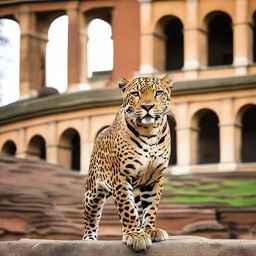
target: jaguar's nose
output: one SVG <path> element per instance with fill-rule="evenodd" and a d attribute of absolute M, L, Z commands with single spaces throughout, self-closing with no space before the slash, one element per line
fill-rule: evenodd
<path fill-rule="evenodd" d="M 141 107 L 143 109 L 147 111 L 147 112 L 151 110 L 154 106 L 154 104 L 142 104 Z"/>

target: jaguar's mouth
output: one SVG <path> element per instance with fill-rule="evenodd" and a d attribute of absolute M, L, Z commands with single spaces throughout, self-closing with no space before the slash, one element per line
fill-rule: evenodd
<path fill-rule="evenodd" d="M 137 119 L 138 123 L 147 124 L 154 123 L 156 121 L 156 117 L 153 116 L 147 113 L 146 115 L 145 115 L 141 118 L 139 118 Z M 157 119 L 159 119 L 158 117 Z"/>
<path fill-rule="evenodd" d="M 155 118 L 151 115 L 147 113 L 141 120 L 146 119 L 146 120 L 149 119 L 153 119 Z"/>

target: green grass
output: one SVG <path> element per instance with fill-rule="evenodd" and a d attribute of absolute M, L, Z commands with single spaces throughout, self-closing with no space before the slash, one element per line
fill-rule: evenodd
<path fill-rule="evenodd" d="M 206 196 L 208 197 L 191 197 L 193 198 L 187 197 L 181 197 L 167 198 L 162 200 L 163 202 L 174 203 L 226 203 L 227 205 L 234 206 L 255 206 L 256 204 L 256 198 L 240 198 L 236 199 L 232 198 L 226 198 L 224 199 L 216 197 Z"/>
<path fill-rule="evenodd" d="M 230 188 L 226 188 L 222 189 L 222 193 L 230 194 L 245 195 L 255 195 L 256 198 L 256 180 L 254 181 L 237 181 L 239 182 L 231 181 L 233 182 L 229 181 L 224 182 L 224 185 L 233 186 Z"/>
<path fill-rule="evenodd" d="M 177 203 L 224 203 L 231 206 L 256 206 L 256 180 L 242 180 L 236 181 L 222 179 L 224 180 L 220 180 L 213 179 L 211 180 L 207 179 L 202 184 L 195 182 L 194 183 L 190 181 L 178 182 L 167 181 L 164 187 L 164 191 L 168 192 L 168 197 L 163 199 L 162 202 Z"/>

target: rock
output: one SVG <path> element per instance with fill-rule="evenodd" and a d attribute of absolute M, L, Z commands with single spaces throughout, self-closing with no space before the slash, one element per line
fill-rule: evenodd
<path fill-rule="evenodd" d="M 204 221 L 200 221 L 189 224 L 184 227 L 182 231 L 185 233 L 189 233 L 193 232 L 209 230 L 223 230 L 225 229 L 223 225 L 214 220 L 206 220 Z"/>
<path fill-rule="evenodd" d="M 42 87 L 44 88 L 40 88 L 38 91 L 38 96 L 39 98 L 44 97 L 50 96 L 53 95 L 57 95 L 59 94 L 58 90 L 52 87 Z"/>
<path fill-rule="evenodd" d="M 127 255 L 131 256 L 146 255 L 151 256 L 155 255 L 162 256 L 222 256 L 222 255 L 229 256 L 242 256 L 240 255 L 252 256 L 256 256 L 256 241 L 246 240 L 213 240 L 200 237 L 186 236 L 175 236 L 177 237 L 172 237 L 168 240 L 163 242 L 153 244 L 146 252 L 138 253 L 134 252 L 120 241 L 63 241 L 41 240 L 23 239 L 18 241 L 0 242 L 0 256 L 53 256 L 51 255 L 59 256 L 90 256 L 99 255 L 104 256 L 121 255 L 125 256 Z"/>
<path fill-rule="evenodd" d="M 35 161 L 10 157 L 0 157 L 0 240 L 17 240 L 22 238 L 49 239 L 58 239 L 77 240 L 81 239 L 83 232 L 83 221 L 82 206 L 84 191 L 84 186 L 86 178 L 78 173 L 70 170 L 58 165 L 53 165 L 43 161 Z M 230 207 L 217 202 L 205 203 L 201 202 L 197 203 L 168 203 L 163 200 L 160 204 L 157 219 L 157 225 L 163 228 L 171 235 L 180 235 L 185 234 L 196 235 L 200 235 L 211 238 L 237 238 L 256 239 L 256 207 Z M 121 225 L 116 211 L 114 207 L 113 199 L 110 197 L 106 202 L 100 224 L 99 233 L 99 239 L 121 239 Z M 250 180 L 255 179 L 256 173 L 217 173 L 215 174 L 186 175 L 178 176 L 167 176 L 168 179 L 176 182 L 181 187 L 187 182 L 195 185 L 201 183 L 208 184 L 206 181 L 210 178 L 215 180 L 221 184 L 221 178 Z M 171 191 L 166 189 L 163 194 L 163 199 L 167 199 Z"/>

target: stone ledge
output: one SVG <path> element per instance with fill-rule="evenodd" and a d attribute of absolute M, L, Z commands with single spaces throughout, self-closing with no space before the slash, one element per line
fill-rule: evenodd
<path fill-rule="evenodd" d="M 34 98 L 26 100 L 23 100 L 1 107 L 0 116 L 0 123 L 1 125 L 29 118 L 37 117 L 46 115 L 66 112 L 71 111 L 102 107 L 113 106 L 115 105 L 120 106 L 122 102 L 121 91 L 116 87 L 96 89 L 82 91 L 71 93 L 66 93 L 40 98 Z M 251 75 L 209 79 L 200 79 L 175 82 L 172 95 L 174 96 L 213 92 L 228 91 L 243 89 L 255 89 L 256 75 Z"/>
<path fill-rule="evenodd" d="M 22 239 L 18 241 L 12 241 L 0 242 L 0 256 L 50 256 L 79 256 L 102 255 L 116 256 L 123 255 L 121 256 L 130 255 L 152 255 L 162 256 L 166 255 L 171 256 L 248 256 L 256 256 L 256 241 L 246 240 L 224 240 L 210 239 L 192 236 L 173 236 L 167 241 L 159 243 L 154 243 L 146 252 L 140 253 L 135 253 L 120 241 L 72 241 L 50 240 L 44 240 Z"/>

